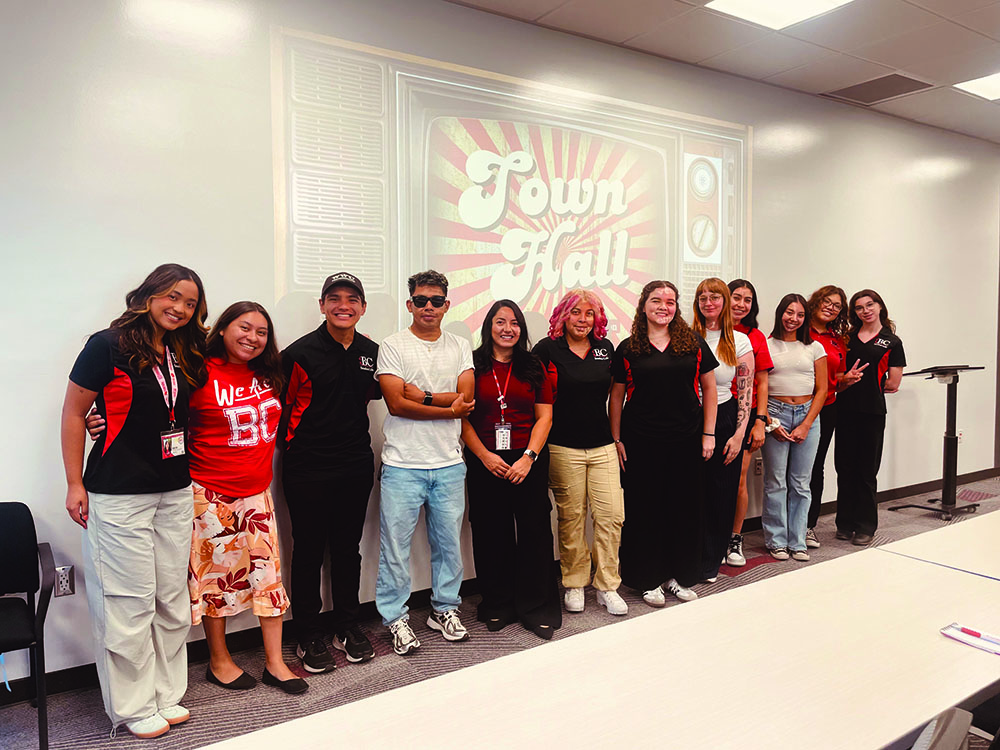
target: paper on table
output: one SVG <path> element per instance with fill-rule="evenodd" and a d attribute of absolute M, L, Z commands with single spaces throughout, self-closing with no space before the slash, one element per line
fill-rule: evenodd
<path fill-rule="evenodd" d="M 970 633 L 963 632 L 962 626 L 957 623 L 953 623 L 940 630 L 941 634 L 949 638 L 988 652 L 994 654 L 1000 655 L 1000 639 L 985 633 L 981 633 L 978 637 Z M 994 643 L 987 639 L 998 641 L 998 643 Z"/>

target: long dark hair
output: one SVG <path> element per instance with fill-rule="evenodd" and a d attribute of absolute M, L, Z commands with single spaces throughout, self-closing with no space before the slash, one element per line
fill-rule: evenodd
<path fill-rule="evenodd" d="M 895 323 L 889 318 L 887 308 L 883 300 L 879 294 L 873 290 L 869 289 L 863 289 L 852 295 L 848 306 L 849 310 L 850 332 L 855 333 L 861 329 L 862 324 L 854 309 L 856 304 L 857 300 L 865 296 L 869 297 L 880 306 L 880 321 L 883 326 L 889 327 L 892 332 L 895 333 L 896 327 Z"/>
<path fill-rule="evenodd" d="M 847 296 L 843 289 L 835 285 L 825 285 L 817 289 L 808 299 L 807 316 L 811 325 L 813 320 L 820 310 L 825 299 L 835 294 L 840 297 L 842 307 L 835 319 L 826 326 L 828 331 L 846 341 L 849 328 Z"/>
<path fill-rule="evenodd" d="M 633 320 L 630 337 L 626 345 L 626 351 L 637 355 L 649 353 L 652 349 L 648 336 L 648 322 L 644 307 L 653 291 L 664 288 L 668 288 L 674 291 L 677 302 L 676 312 L 668 327 L 670 338 L 669 348 L 674 354 L 681 355 L 698 351 L 699 345 L 695 334 L 683 318 L 680 311 L 680 297 L 677 287 L 671 282 L 664 280 L 654 280 L 647 283 L 642 289 Z"/>
<path fill-rule="evenodd" d="M 782 322 L 783 314 L 790 305 L 797 302 L 802 306 L 804 313 L 808 310 L 806 299 L 802 295 L 795 293 L 790 293 L 781 298 L 775 310 L 774 326 L 770 334 L 773 339 L 782 340 L 785 332 Z M 796 331 L 796 340 L 806 345 L 811 344 L 813 340 L 810 331 L 810 323 L 807 313 L 802 324 Z"/>
<path fill-rule="evenodd" d="M 202 281 L 192 269 L 176 264 L 163 264 L 154 269 L 139 286 L 126 295 L 126 310 L 110 324 L 110 328 L 119 331 L 118 345 L 121 352 L 129 357 L 129 364 L 140 372 L 160 359 L 155 347 L 155 332 L 154 323 L 149 314 L 151 299 L 166 296 L 179 281 L 191 281 L 197 286 L 198 300 L 194 314 L 189 322 L 174 331 L 166 331 L 163 336 L 163 343 L 168 346 L 178 361 L 181 370 L 189 384 L 196 387 L 204 383 L 206 378 L 204 357 L 205 353 L 207 306 Z"/>
<path fill-rule="evenodd" d="M 540 389 L 544 381 L 545 374 L 540 358 L 530 351 L 527 326 L 523 313 L 516 303 L 508 299 L 500 299 L 493 304 L 484 318 L 481 330 L 481 342 L 472 354 L 476 375 L 490 371 L 493 366 L 493 343 L 491 335 L 493 320 L 499 310 L 505 307 L 511 310 L 520 327 L 520 335 L 512 351 L 512 372 L 516 378 L 531 385 L 534 390 Z"/>
<path fill-rule="evenodd" d="M 249 369 L 277 393 L 283 389 L 285 380 L 281 362 L 281 356 L 275 338 L 273 323 L 266 309 L 260 303 L 249 301 L 241 301 L 232 304 L 222 312 L 208 336 L 206 347 L 208 356 L 227 360 L 227 355 L 223 334 L 227 327 L 244 314 L 254 312 L 261 314 L 267 322 L 268 333 L 266 342 L 262 352 L 248 362 Z"/>
<path fill-rule="evenodd" d="M 731 294 L 741 288 L 746 288 L 751 292 L 752 298 L 751 306 L 749 311 L 739 323 L 749 330 L 759 329 L 759 324 L 757 318 L 759 311 L 758 295 L 754 286 L 750 281 L 743 279 L 736 279 L 727 284 Z"/>

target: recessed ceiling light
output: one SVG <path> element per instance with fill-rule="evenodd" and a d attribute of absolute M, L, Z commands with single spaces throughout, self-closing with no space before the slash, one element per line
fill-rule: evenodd
<path fill-rule="evenodd" d="M 992 100 L 1000 99 L 1000 73 L 995 73 L 984 77 L 954 84 L 954 87 L 987 99 Z"/>
<path fill-rule="evenodd" d="M 781 29 L 847 4 L 853 0 L 711 0 L 704 7 L 774 29 Z"/>

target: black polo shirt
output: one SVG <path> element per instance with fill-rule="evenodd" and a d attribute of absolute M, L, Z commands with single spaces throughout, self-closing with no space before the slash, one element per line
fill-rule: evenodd
<path fill-rule="evenodd" d="M 571 351 L 564 335 L 554 339 L 546 337 L 537 343 L 533 350 L 546 366 L 553 365 L 556 372 L 555 390 L 556 398 L 553 409 L 553 423 L 547 442 L 558 446 L 581 449 L 595 448 L 613 443 L 607 412 L 607 399 L 612 380 L 611 363 L 615 348 L 608 340 L 591 338 L 591 346 L 583 359 Z"/>
<path fill-rule="evenodd" d="M 370 400 L 382 398 L 375 374 L 379 345 L 357 331 L 347 350 L 330 335 L 324 322 L 317 329 L 295 341 L 283 351 L 283 367 L 287 378 L 280 434 L 284 443 L 283 471 L 304 478 L 357 474 L 374 464 L 367 407 Z"/>
<path fill-rule="evenodd" d="M 129 363 L 129 357 L 119 350 L 119 330 L 107 329 L 92 335 L 76 360 L 69 379 L 82 388 L 97 392 L 96 407 L 106 420 L 106 429 L 100 434 L 89 455 L 83 478 L 85 488 L 90 492 L 115 495 L 160 493 L 184 488 L 190 484 L 188 455 L 163 459 L 160 432 L 169 429 L 169 410 L 151 365 L 140 373 Z M 176 427 L 186 431 L 188 423 L 189 386 L 175 358 L 174 369 L 178 387 L 175 415 Z M 165 364 L 160 369 L 169 394 L 171 389 L 169 373 Z"/>
<path fill-rule="evenodd" d="M 628 337 L 620 343 L 613 358 L 612 373 L 615 381 L 626 385 L 626 401 L 622 417 L 622 439 L 681 440 L 696 436 L 703 432 L 703 412 L 698 389 L 700 375 L 718 368 L 718 362 L 708 345 L 701 337 L 697 337 L 699 348 L 693 352 L 681 355 L 674 354 L 669 347 L 662 353 L 653 346 L 649 353 L 638 355 L 627 352 Z"/>
<path fill-rule="evenodd" d="M 837 398 L 838 410 L 874 414 L 885 414 L 887 410 L 884 389 L 890 367 L 904 367 L 906 363 L 902 340 L 884 325 L 877 335 L 867 342 L 862 342 L 858 337 L 857 332 L 852 332 L 849 337 L 845 367 L 850 370 L 856 362 L 860 362 L 859 367 L 867 364 L 861 379 L 838 394 Z"/>

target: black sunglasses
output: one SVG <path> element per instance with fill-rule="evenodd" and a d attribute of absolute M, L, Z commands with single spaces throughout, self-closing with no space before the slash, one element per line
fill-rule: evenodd
<path fill-rule="evenodd" d="M 440 308 L 446 303 L 446 297 L 442 295 L 429 296 L 421 295 L 416 295 L 410 298 L 414 307 L 420 309 L 424 308 L 427 305 L 428 301 L 436 308 Z"/>

